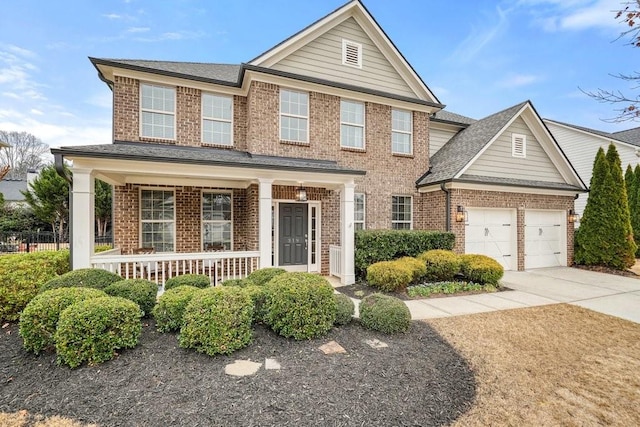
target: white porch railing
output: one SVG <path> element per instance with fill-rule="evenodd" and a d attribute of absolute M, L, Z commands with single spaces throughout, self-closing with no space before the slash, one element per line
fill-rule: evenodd
<path fill-rule="evenodd" d="M 159 285 L 163 285 L 167 279 L 183 274 L 206 274 L 210 279 L 214 286 L 227 279 L 240 279 L 245 277 L 255 270 L 259 268 L 259 251 L 227 252 L 177 253 L 140 254 L 136 255 L 119 255 L 116 250 L 96 254 L 91 257 L 91 267 L 103 269 L 117 274 L 126 279 L 142 278 L 153 281 Z"/>
<path fill-rule="evenodd" d="M 342 250 L 340 246 L 330 245 L 329 248 L 329 257 L 330 271 L 330 275 L 342 278 L 343 273 L 342 268 Z"/>

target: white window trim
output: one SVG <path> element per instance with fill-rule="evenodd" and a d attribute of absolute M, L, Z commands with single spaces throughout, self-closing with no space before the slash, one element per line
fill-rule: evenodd
<path fill-rule="evenodd" d="M 310 138 L 309 132 L 310 122 L 309 113 L 310 105 L 310 101 L 309 92 L 287 88 L 285 87 L 281 87 L 278 95 L 279 109 L 279 137 L 280 141 L 288 141 L 301 144 L 309 144 Z M 301 94 L 305 94 L 307 97 L 307 108 L 306 115 L 298 115 L 287 113 L 282 113 L 282 108 L 281 95 L 282 91 L 286 91 Z M 299 140 L 284 139 L 282 136 L 282 116 L 302 119 L 306 119 L 306 134 L 307 138 L 303 141 Z"/>
<path fill-rule="evenodd" d="M 225 220 L 213 220 L 205 221 L 203 218 L 203 214 L 204 202 L 203 198 L 205 193 L 216 194 L 229 194 L 231 197 L 231 219 L 229 220 L 231 224 L 231 232 L 230 251 L 234 251 L 234 244 L 235 240 L 234 231 L 234 195 L 232 190 L 202 189 L 200 193 L 200 230 L 201 242 L 200 247 L 203 252 L 204 250 L 204 237 L 203 228 L 205 223 L 225 223 L 229 221 Z"/>
<path fill-rule="evenodd" d="M 143 222 L 161 223 L 173 222 L 174 227 L 173 232 L 173 242 L 174 252 L 162 252 L 165 253 L 176 253 L 177 243 L 177 221 L 176 219 L 177 215 L 176 192 L 174 187 L 170 189 L 165 187 L 140 187 L 138 193 L 138 202 L 139 206 L 138 213 L 139 217 L 138 226 L 139 231 L 138 235 L 139 239 L 138 241 L 141 248 L 142 246 L 142 226 Z M 174 213 L 174 217 L 172 221 L 164 220 L 142 220 L 142 191 L 160 191 L 171 192 L 173 193 Z"/>
<path fill-rule="evenodd" d="M 162 140 L 173 141 L 177 141 L 177 124 L 176 120 L 177 112 L 176 114 L 177 106 L 177 92 L 176 87 L 155 83 L 141 81 L 139 85 L 139 137 L 144 138 Z M 174 111 L 170 113 L 163 110 L 146 109 L 142 107 L 142 93 L 144 85 L 150 86 L 154 86 L 172 90 L 174 94 Z M 143 135 L 143 112 L 156 113 L 166 115 L 172 115 L 173 119 L 173 138 L 164 138 L 152 136 L 147 136 Z"/>
<path fill-rule="evenodd" d="M 392 123 L 391 128 L 392 138 L 391 142 L 392 148 L 392 154 L 407 155 L 413 155 L 413 111 L 399 109 L 393 108 L 392 111 L 392 117 L 391 121 Z M 398 130 L 393 128 L 393 111 L 397 111 L 402 112 L 409 113 L 410 117 L 410 131 Z M 410 148 L 409 153 L 394 151 L 393 148 L 393 133 L 408 134 L 410 138 L 409 142 Z"/>
<path fill-rule="evenodd" d="M 366 230 L 366 194 L 364 193 L 355 193 L 354 196 L 354 216 L 355 214 L 355 196 L 362 196 L 363 200 L 363 217 L 362 221 L 355 220 L 355 217 L 354 220 L 354 224 L 362 224 L 362 230 Z M 355 231 L 355 227 L 354 225 L 354 229 Z"/>
<path fill-rule="evenodd" d="M 340 144 L 341 148 L 356 150 L 366 150 L 366 102 L 357 101 L 352 99 L 341 99 L 340 118 Z M 342 121 L 342 101 L 347 102 L 361 104 L 363 108 L 363 123 L 361 124 L 346 122 Z M 362 127 L 362 147 L 343 145 L 342 125 L 350 126 L 355 127 Z"/>
<path fill-rule="evenodd" d="M 227 146 L 231 147 L 235 146 L 234 139 L 234 96 L 226 95 L 210 92 L 202 92 L 201 101 L 201 112 L 202 117 L 201 122 L 201 143 L 211 145 Z M 204 101 L 205 95 L 215 96 L 227 98 L 231 99 L 231 119 L 225 119 L 210 117 L 205 116 L 204 107 Z M 230 123 L 230 144 L 217 143 L 213 142 L 204 142 L 204 123 L 206 120 L 226 123 Z"/>
<path fill-rule="evenodd" d="M 392 208 L 391 215 L 392 213 L 391 220 L 391 226 L 392 230 L 395 223 L 400 224 L 405 224 L 409 223 L 410 225 L 410 230 L 413 230 L 414 211 L 413 196 L 398 194 L 392 194 Z M 400 197 L 409 198 L 411 202 L 411 220 L 409 221 L 400 221 L 398 220 L 394 221 L 393 218 L 393 197 Z"/>
<path fill-rule="evenodd" d="M 526 153 L 527 139 L 526 135 L 514 133 L 512 133 L 512 157 L 521 158 L 526 158 Z M 522 153 L 520 153 L 516 151 L 516 139 L 521 138 L 523 142 L 522 143 Z"/>
<path fill-rule="evenodd" d="M 362 69 L 362 58 L 363 54 L 362 49 L 362 44 L 345 39 L 342 39 L 342 65 L 343 65 L 355 68 Z M 354 64 L 347 62 L 347 45 L 351 45 L 357 48 L 358 53 L 357 58 L 357 64 Z"/>

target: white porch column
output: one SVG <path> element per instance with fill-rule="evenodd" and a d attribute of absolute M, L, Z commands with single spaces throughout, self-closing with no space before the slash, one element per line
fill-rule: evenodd
<path fill-rule="evenodd" d="M 269 179 L 259 179 L 259 236 L 260 268 L 272 267 L 272 186 L 273 180 Z"/>
<path fill-rule="evenodd" d="M 94 206 L 95 182 L 91 169 L 73 169 L 72 208 L 71 226 L 72 228 L 72 261 L 73 269 L 90 268 L 90 259 L 94 252 L 94 233 L 95 215 Z"/>
<path fill-rule="evenodd" d="M 341 254 L 342 276 L 341 283 L 347 285 L 355 283 L 355 272 L 354 257 L 355 253 L 354 236 L 354 197 L 355 183 L 348 183 L 343 185 L 340 196 L 341 198 L 340 208 L 341 240 Z"/>

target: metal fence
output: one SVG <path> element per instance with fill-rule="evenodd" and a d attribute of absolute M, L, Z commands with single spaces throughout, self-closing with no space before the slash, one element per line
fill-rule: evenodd
<path fill-rule="evenodd" d="M 57 234 L 52 232 L 11 232 L 9 233 L 0 233 L 0 254 L 13 253 L 23 253 L 53 250 L 57 250 L 69 248 L 69 244 L 68 239 L 59 239 Z M 96 237 L 95 245 L 112 245 L 113 240 L 111 236 L 105 236 L 103 237 Z"/>

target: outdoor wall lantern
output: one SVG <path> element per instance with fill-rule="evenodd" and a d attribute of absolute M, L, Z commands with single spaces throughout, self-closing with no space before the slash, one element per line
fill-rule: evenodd
<path fill-rule="evenodd" d="M 463 206 L 459 205 L 458 205 L 455 217 L 456 222 L 464 222 L 466 218 L 465 212 Z"/>
<path fill-rule="evenodd" d="M 574 223 L 579 221 L 579 215 L 572 209 L 570 209 L 568 215 L 568 222 L 570 223 Z"/>
<path fill-rule="evenodd" d="M 302 202 L 307 201 L 307 193 L 305 188 L 301 186 L 298 186 L 296 190 L 296 197 L 295 195 L 296 200 Z"/>

